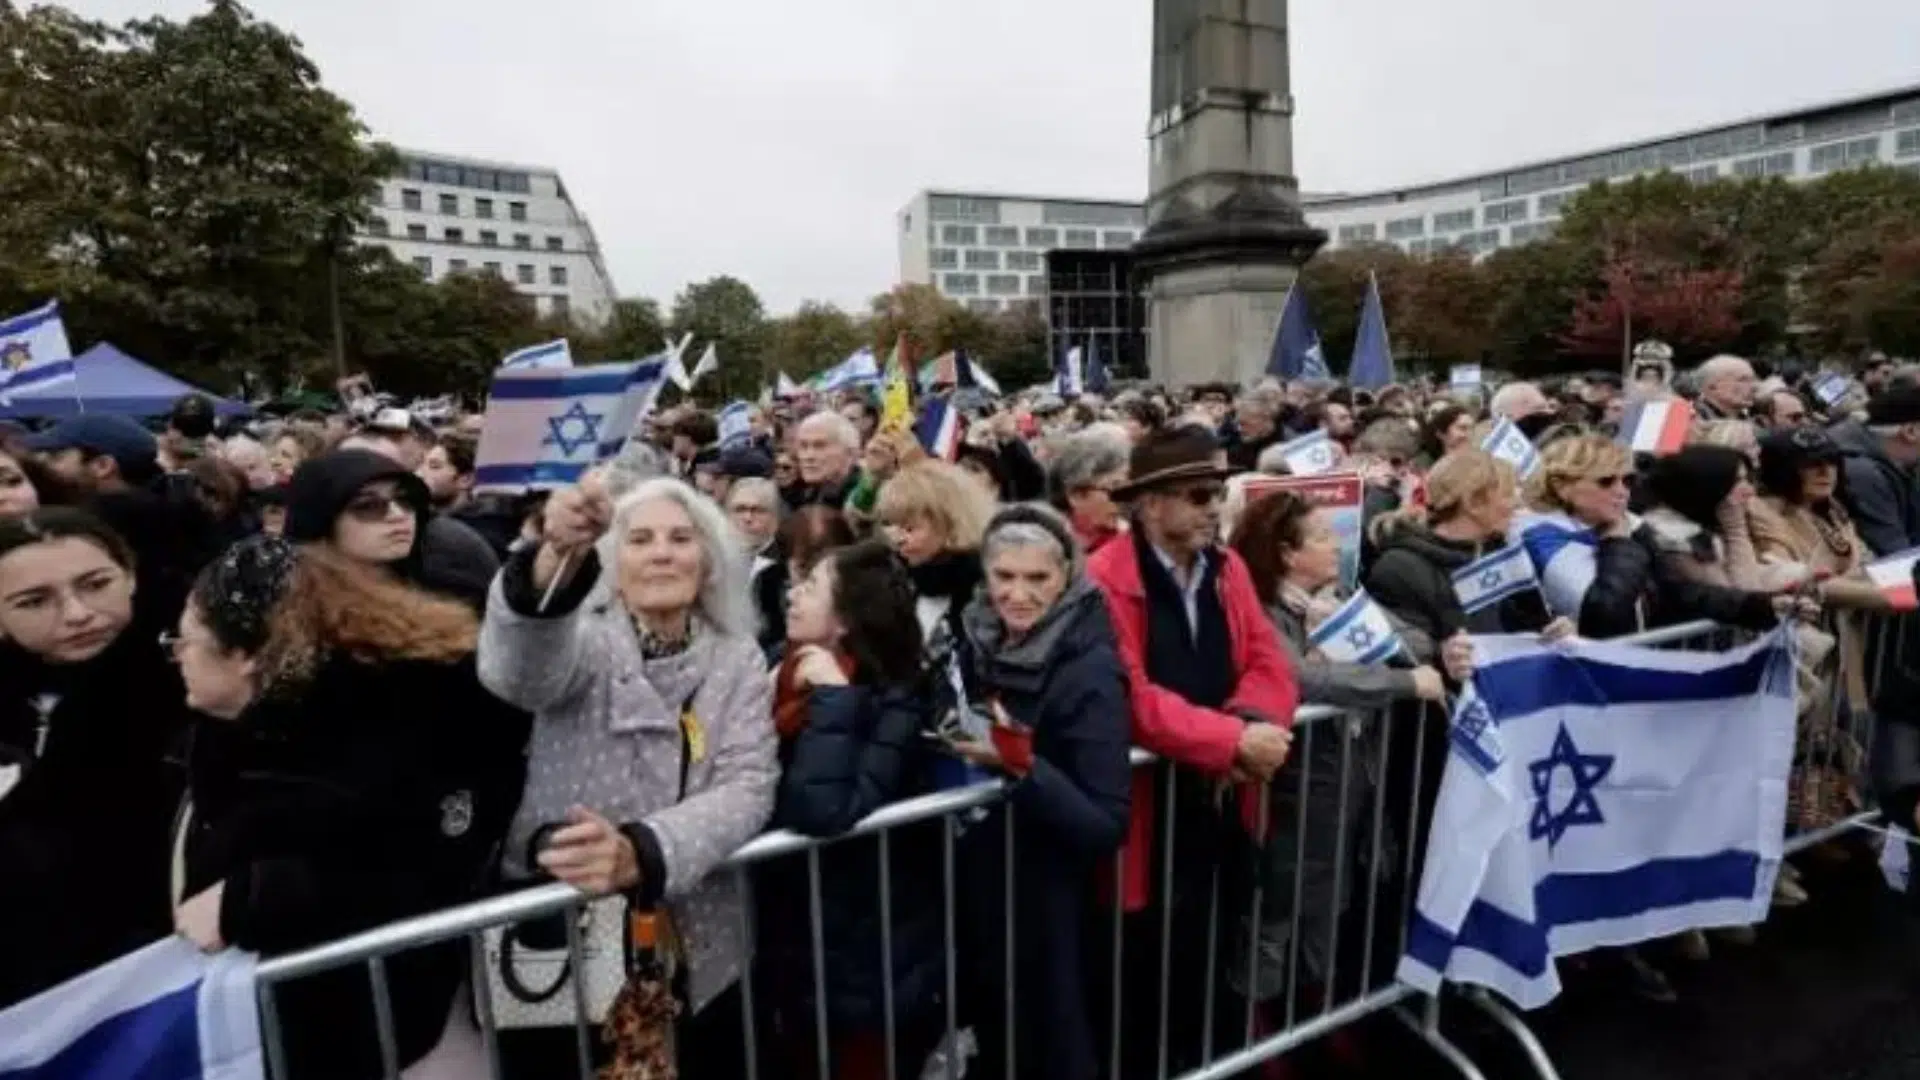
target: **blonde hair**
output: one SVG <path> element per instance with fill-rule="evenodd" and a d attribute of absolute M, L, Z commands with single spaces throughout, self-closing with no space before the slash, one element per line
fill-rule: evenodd
<path fill-rule="evenodd" d="M 1631 454 L 1604 435 L 1584 434 L 1555 440 L 1540 451 L 1540 466 L 1526 482 L 1526 503 L 1534 510 L 1569 513 L 1573 508 L 1560 496 L 1560 491 L 1581 479 L 1610 472 L 1631 473 L 1633 469 Z"/>
<path fill-rule="evenodd" d="M 884 523 L 900 523 L 920 516 L 942 533 L 947 551 L 976 551 L 995 509 L 993 498 L 960 467 L 941 460 L 927 460 L 903 466 L 881 488 L 875 507 L 875 518 Z"/>
<path fill-rule="evenodd" d="M 476 647 L 479 619 L 461 602 L 441 598 L 346 557 L 324 543 L 301 544 L 298 561 L 269 621 L 269 636 L 258 657 L 264 685 L 276 687 L 298 686 L 311 677 L 328 655 L 343 654 L 362 662 L 422 661 L 448 664 L 470 655 Z"/>
<path fill-rule="evenodd" d="M 1377 543 L 1395 529 L 1414 523 L 1440 524 L 1459 516 L 1472 503 L 1502 490 L 1511 490 L 1516 482 L 1516 472 L 1510 463 L 1474 446 L 1465 446 L 1441 457 L 1427 473 L 1425 507 L 1410 507 L 1377 517 L 1369 527 L 1370 536 Z"/>

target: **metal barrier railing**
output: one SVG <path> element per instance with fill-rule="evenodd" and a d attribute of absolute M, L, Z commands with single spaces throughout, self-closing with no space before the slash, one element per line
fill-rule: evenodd
<path fill-rule="evenodd" d="M 1203 1080 L 1231 1076 L 1376 1014 L 1391 1012 L 1468 1080 L 1481 1073 L 1439 1030 L 1439 1001 L 1429 998 L 1418 1015 L 1403 1007 L 1419 993 L 1395 981 L 1425 849 L 1423 821 L 1444 754 L 1430 760 L 1427 743 L 1445 732 L 1445 710 L 1408 703 L 1366 715 L 1313 706 L 1300 709 L 1288 765 L 1261 789 L 1248 844 L 1233 849 L 1208 832 L 1219 791 L 1195 791 L 1194 779 L 1135 749 L 1135 777 L 1149 776 L 1157 794 L 1152 916 L 1129 915 L 1119 901 L 1128 851 L 1112 856 L 1113 899 L 1081 928 L 1088 952 L 1104 952 L 1105 962 L 1084 980 L 1095 1062 L 1110 1077 Z M 926 1027 L 927 1015 L 902 1018 L 894 984 L 893 929 L 901 917 L 890 874 L 899 830 L 938 825 L 942 954 L 933 1076 L 1023 1075 L 1021 1025 L 1034 1023 L 1021 994 L 1019 834 L 1005 784 L 993 781 L 908 799 L 877 811 L 840 836 L 819 840 L 784 831 L 763 835 L 738 850 L 718 872 L 735 875 L 743 901 L 742 935 L 756 953 L 764 927 L 755 925 L 754 879 L 765 867 L 804 862 L 810 986 L 796 992 L 792 979 L 768 985 L 751 962 L 740 980 L 741 1066 L 735 1076 L 796 1076 L 793 1050 L 807 1051 L 820 1080 L 836 1076 L 836 1038 L 843 1033 L 830 1003 L 821 861 L 824 851 L 867 838 L 879 871 L 876 897 L 884 1010 L 880 1033 L 888 1080 L 919 1076 L 929 1065 L 903 1058 L 902 1026 Z M 548 884 L 399 922 L 260 964 L 261 1008 L 269 1065 L 280 1080 L 304 1080 L 286 1061 L 277 988 L 292 980 L 361 964 L 367 970 L 384 1075 L 401 1075 L 385 961 L 397 953 L 465 938 L 477 967 L 487 962 L 481 932 L 559 913 L 577 913 L 589 899 L 566 885 Z M 994 899 L 1006 932 L 991 959 L 959 924 L 963 891 L 957 857 L 992 842 L 1002 845 L 1005 874 Z M 1725 646 L 1730 631 L 1701 621 L 1619 640 L 1652 647 Z M 1513 1034 L 1544 1078 L 1556 1075 L 1545 1051 L 1518 1017 L 1484 993 L 1467 995 Z M 474 1014 L 492 1077 L 505 1075 L 486 978 L 474 978 Z M 578 977 L 572 1054 L 580 1077 L 593 1076 L 593 1038 Z M 781 1031 L 783 1058 L 764 1041 L 763 1019 L 809 1012 L 808 1032 Z M 1794 852 L 1871 818 L 1863 802 L 1859 812 L 1791 839 Z M 1860 709 L 1836 691 L 1828 714 L 1853 738 Z M 980 967 L 1007 972 L 1001 1001 L 982 1002 Z M 578 973 L 583 954 L 577 920 L 568 916 L 568 953 Z M 1839 760 L 1820 744 L 1820 761 L 1865 776 L 1862 759 Z M 973 1031 L 981 1056 L 964 1062 L 962 1033 Z M 1901 654 L 1889 645 L 1875 665 Z"/>

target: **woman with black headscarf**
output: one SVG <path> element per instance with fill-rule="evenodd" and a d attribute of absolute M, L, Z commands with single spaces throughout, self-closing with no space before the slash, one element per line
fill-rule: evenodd
<path fill-rule="evenodd" d="M 1685 580 L 1748 591 L 1769 591 L 1750 540 L 1747 519 L 1754 491 L 1745 457 L 1734 448 L 1696 443 L 1655 461 L 1642 485 L 1650 507 L 1643 516 L 1659 555 Z"/>

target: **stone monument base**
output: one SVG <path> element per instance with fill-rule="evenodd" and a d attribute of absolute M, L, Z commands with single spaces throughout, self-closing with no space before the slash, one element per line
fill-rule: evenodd
<path fill-rule="evenodd" d="M 1173 387 L 1216 382 L 1251 384 L 1263 377 L 1269 360 L 1274 332 L 1288 292 L 1297 277 L 1298 269 L 1287 264 L 1206 264 L 1159 270 L 1150 282 L 1150 375 L 1156 383 Z"/>

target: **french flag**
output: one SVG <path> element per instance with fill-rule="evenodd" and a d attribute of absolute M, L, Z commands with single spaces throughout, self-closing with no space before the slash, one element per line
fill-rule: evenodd
<path fill-rule="evenodd" d="M 1920 548 L 1912 548 L 1877 560 L 1867 565 L 1866 570 L 1871 580 L 1896 611 L 1909 612 L 1920 608 L 1920 597 L 1916 596 L 1914 573 L 1916 561 L 1920 561 Z"/>
<path fill-rule="evenodd" d="M 0 1080 L 265 1080 L 256 991 L 255 958 L 231 949 L 208 957 L 182 938 L 170 937 L 53 988 L 0 1012 Z"/>
<path fill-rule="evenodd" d="M 1634 453 L 1645 453 L 1659 456 L 1674 453 L 1684 446 L 1694 419 L 1694 410 L 1690 403 L 1680 397 L 1664 400 L 1642 402 L 1629 408 L 1621 423 L 1619 442 Z"/>
<path fill-rule="evenodd" d="M 951 462 L 955 458 L 960 442 L 963 426 L 957 412 L 945 398 L 933 397 L 924 402 L 914 426 L 915 435 L 931 456 Z"/>

